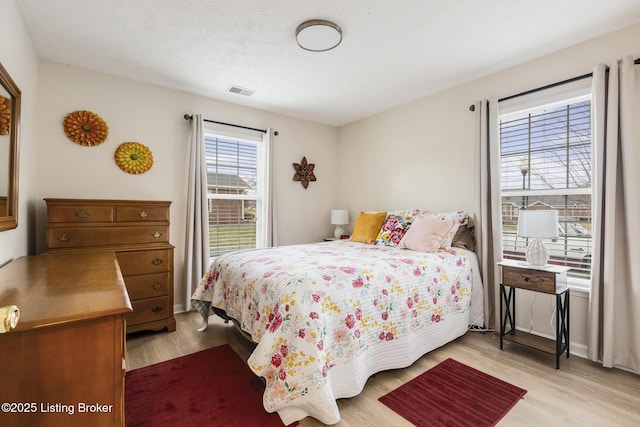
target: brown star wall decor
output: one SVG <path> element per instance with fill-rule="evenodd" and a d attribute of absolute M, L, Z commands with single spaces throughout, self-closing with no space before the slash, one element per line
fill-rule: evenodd
<path fill-rule="evenodd" d="M 314 170 L 315 164 L 307 163 L 306 157 L 303 157 L 300 163 L 293 163 L 293 166 L 296 171 L 293 178 L 293 181 L 299 181 L 305 189 L 308 187 L 309 182 L 318 180 L 314 174 Z"/>

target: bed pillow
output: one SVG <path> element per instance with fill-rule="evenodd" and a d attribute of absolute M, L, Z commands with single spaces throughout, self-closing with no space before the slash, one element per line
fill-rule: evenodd
<path fill-rule="evenodd" d="M 361 242 L 370 244 L 374 243 L 384 221 L 387 215 L 387 212 L 376 212 L 372 213 L 366 212 L 361 212 L 355 224 L 353 232 L 351 236 L 350 240 L 356 242 Z"/>
<path fill-rule="evenodd" d="M 454 224 L 450 231 L 447 234 L 440 247 L 442 249 L 451 249 L 453 239 L 455 235 L 460 227 L 467 224 L 469 220 L 468 214 L 464 211 L 451 211 L 453 212 L 430 213 L 430 215 L 442 220 L 454 220 Z"/>
<path fill-rule="evenodd" d="M 415 219 L 398 246 L 400 248 L 405 248 L 423 252 L 436 252 L 441 247 L 444 240 L 454 225 L 455 220 L 443 220 L 431 215 L 418 215 Z"/>
<path fill-rule="evenodd" d="M 460 226 L 453 239 L 451 246 L 453 247 L 467 249 L 475 252 L 476 248 L 475 231 L 475 227 L 469 223 L 464 226 Z"/>
<path fill-rule="evenodd" d="M 402 239 L 413 222 L 415 216 L 419 214 L 419 211 L 415 209 L 409 209 L 407 210 L 388 212 L 386 217 L 378 234 L 375 241 L 376 245 L 396 247 Z"/>

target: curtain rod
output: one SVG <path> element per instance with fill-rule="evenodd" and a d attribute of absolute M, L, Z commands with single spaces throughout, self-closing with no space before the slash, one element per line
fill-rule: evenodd
<path fill-rule="evenodd" d="M 555 87 L 565 84 L 571 83 L 577 81 L 587 78 L 592 77 L 594 73 L 589 73 L 560 81 L 543 86 L 525 91 L 517 94 L 512 95 L 498 99 L 498 102 L 502 102 L 505 101 L 537 92 Z"/>
<path fill-rule="evenodd" d="M 207 119 L 203 119 L 203 121 L 211 123 L 219 124 L 234 127 L 265 133 L 267 133 L 267 129 L 261 129 L 239 125 L 228 123 L 217 121 Z M 184 114 L 184 119 L 190 121 L 192 120 L 193 116 L 188 114 Z"/>
<path fill-rule="evenodd" d="M 516 94 L 505 97 L 498 99 L 498 102 L 502 102 L 522 96 L 558 86 L 576 81 L 581 80 L 585 78 L 592 77 L 593 73 L 589 73 L 571 78 L 550 84 L 529 90 Z M 640 64 L 640 58 L 633 60 L 636 65 Z M 472 104 L 470 107 L 470 111 L 475 111 L 475 105 Z"/>

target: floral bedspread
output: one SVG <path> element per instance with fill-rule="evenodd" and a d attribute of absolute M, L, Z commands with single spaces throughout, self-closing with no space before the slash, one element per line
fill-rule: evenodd
<path fill-rule="evenodd" d="M 278 411 L 285 425 L 309 415 L 329 425 L 340 420 L 335 399 L 358 394 L 369 376 L 380 370 L 407 366 L 428 351 L 463 334 L 468 326 L 473 277 L 469 251 L 457 249 L 430 253 L 344 241 L 337 241 L 236 252 L 220 256 L 214 261 L 193 295 L 194 304 L 207 320 L 210 306 L 224 309 L 258 344 L 248 361 L 250 369 L 267 380 L 263 404 L 268 412 Z M 448 323 L 456 326 L 433 344 L 426 344 L 408 359 L 402 355 L 417 346 L 417 336 L 428 337 L 434 331 L 445 327 Z M 377 360 L 377 366 L 360 366 Z"/>

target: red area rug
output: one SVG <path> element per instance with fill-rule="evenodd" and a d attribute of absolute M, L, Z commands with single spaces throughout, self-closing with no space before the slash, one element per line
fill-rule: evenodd
<path fill-rule="evenodd" d="M 262 398 L 265 387 L 263 381 L 252 372 L 246 364 L 232 349 L 229 345 L 223 345 L 185 356 L 127 372 L 125 383 L 125 419 L 127 427 L 140 426 L 205 426 L 244 427 L 248 426 L 281 427 L 283 423 L 277 413 L 267 413 L 263 407 Z"/>
<path fill-rule="evenodd" d="M 525 395 L 527 391 L 451 359 L 447 359 L 421 375 L 378 399 L 394 411 L 418 427 L 439 426 L 472 427 L 493 426 Z"/>

